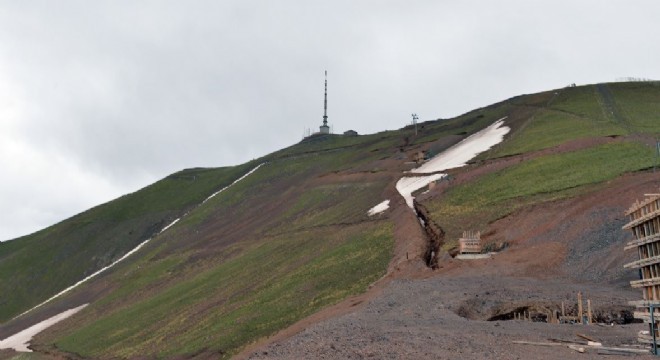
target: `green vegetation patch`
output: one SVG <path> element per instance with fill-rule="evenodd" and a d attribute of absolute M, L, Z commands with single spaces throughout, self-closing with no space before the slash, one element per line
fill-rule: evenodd
<path fill-rule="evenodd" d="M 30 235 L 12 241 L 0 243 L 0 316 L 0 322 L 8 320 L 116 260 L 136 246 L 162 229 L 169 222 L 182 215 L 185 211 L 201 202 L 216 190 L 227 185 L 248 171 L 255 164 L 247 164 L 235 167 L 212 169 L 193 169 L 181 171 L 138 191 L 91 209 L 62 222 Z"/>
<path fill-rule="evenodd" d="M 391 256 L 393 244 L 391 224 L 381 217 L 369 218 L 365 211 L 382 200 L 381 195 L 391 177 L 369 172 L 343 176 L 336 172 L 364 161 L 360 149 L 390 140 L 377 138 L 374 142 L 359 145 L 359 149 L 346 148 L 301 156 L 275 157 L 255 172 L 194 210 L 170 230 L 145 247 L 142 256 L 128 261 L 106 277 L 117 289 L 84 310 L 72 325 L 58 333 L 46 334 L 40 340 L 88 357 L 190 356 L 200 352 L 214 353 L 226 358 L 251 342 L 269 335 L 322 308 L 362 291 L 385 272 Z"/>
<path fill-rule="evenodd" d="M 660 136 L 660 82 L 634 82 L 632 83 L 622 83 L 608 84 L 610 90 L 614 98 L 616 105 L 628 124 L 631 126 L 633 131 L 652 135 L 656 136 Z"/>
<path fill-rule="evenodd" d="M 523 153 L 547 148 L 562 144 L 567 141 L 584 138 L 641 133 L 660 137 L 660 84 L 651 82 L 635 82 L 633 83 L 617 83 L 600 85 L 605 93 L 609 92 L 612 96 L 606 96 L 598 90 L 598 86 L 591 85 L 557 90 L 555 98 L 546 105 L 540 106 L 520 130 L 511 134 L 508 141 L 499 146 L 492 155 L 498 157 Z M 616 110 L 616 115 L 611 113 Z M 523 97 L 521 101 L 528 97 Z"/>
<path fill-rule="evenodd" d="M 275 237 L 247 249 L 240 255 L 186 281 L 171 287 L 154 296 L 105 316 L 90 324 L 74 331 L 56 342 L 61 349 L 90 357 L 111 356 L 129 357 L 150 354 L 160 356 L 189 355 L 204 351 L 216 352 L 223 358 L 235 353 L 248 343 L 269 335 L 322 308 L 335 303 L 349 295 L 364 291 L 368 285 L 384 274 L 391 255 L 393 245 L 392 225 L 381 221 L 334 229 L 320 229 Z M 100 305 L 91 305 L 90 312 Z"/>
<path fill-rule="evenodd" d="M 336 224 L 354 223 L 368 220 L 367 209 L 379 203 L 381 194 L 385 184 L 381 182 L 345 182 L 318 186 L 305 191 L 299 195 L 295 203 L 279 216 L 279 226 L 273 231 L 296 230 L 318 226 L 326 226 Z"/>
<path fill-rule="evenodd" d="M 33 353 L 20 353 L 17 355 L 10 358 L 8 359 L 11 360 L 46 360 L 50 359 L 47 355 L 43 355 L 38 353 L 31 352 Z"/>
<path fill-rule="evenodd" d="M 626 134 L 625 130 L 621 127 L 613 122 L 604 120 L 595 121 L 592 119 L 552 110 L 540 110 L 529 122 L 527 126 L 520 132 L 516 134 L 508 141 L 503 144 L 496 150 L 495 155 L 499 157 L 504 156 L 524 153 L 556 146 L 568 141 L 583 138 Z"/>
<path fill-rule="evenodd" d="M 606 121 L 607 118 L 604 113 L 600 97 L 593 85 L 570 88 L 560 89 L 556 91 L 556 97 L 549 106 L 550 108 L 595 121 Z"/>
<path fill-rule="evenodd" d="M 653 165 L 654 159 L 653 149 L 641 144 L 632 142 L 623 142 L 603 145 L 575 152 L 540 157 L 481 177 L 472 182 L 450 188 L 442 198 L 427 204 L 433 217 L 447 232 L 450 238 L 455 238 L 466 225 L 483 228 L 489 222 L 507 214 L 528 203 L 551 200 L 575 194 L 574 189 L 612 179 L 624 173 L 647 168 Z M 479 218 L 478 224 L 470 219 Z"/>

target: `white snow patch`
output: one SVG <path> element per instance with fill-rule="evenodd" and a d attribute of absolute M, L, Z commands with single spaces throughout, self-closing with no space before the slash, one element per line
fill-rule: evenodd
<path fill-rule="evenodd" d="M 160 234 L 164 232 L 171 227 L 177 223 L 181 218 L 178 218 L 172 222 L 168 225 L 163 228 L 158 234 Z"/>
<path fill-rule="evenodd" d="M 32 352 L 32 350 L 28 348 L 29 343 L 34 336 L 42 331 L 55 324 L 75 314 L 87 306 L 89 304 L 85 304 L 76 308 L 70 309 L 34 325 L 0 341 L 0 349 L 13 349 L 19 352 Z"/>
<path fill-rule="evenodd" d="M 61 296 L 66 293 L 72 290 L 78 286 L 95 277 L 106 270 L 114 266 L 128 257 L 137 251 L 151 240 L 151 237 L 140 244 L 130 251 L 125 254 L 119 259 L 109 265 L 104 267 L 92 274 L 63 290 L 58 293 L 45 301 L 15 317 L 14 319 L 19 317 L 31 311 L 44 305 L 54 299 Z"/>
<path fill-rule="evenodd" d="M 408 206 L 413 208 L 413 198 L 412 193 L 423 188 L 433 181 L 439 180 L 446 175 L 438 172 L 449 169 L 464 166 L 470 160 L 480 153 L 489 149 L 503 140 L 504 135 L 510 131 L 510 128 L 502 125 L 506 117 L 503 117 L 487 127 L 472 135 L 455 145 L 434 157 L 421 166 L 410 171 L 411 173 L 420 174 L 430 174 L 422 176 L 404 177 L 396 183 L 396 188 L 404 198 Z"/>
<path fill-rule="evenodd" d="M 368 210 L 368 215 L 371 216 L 381 213 L 387 210 L 389 207 L 390 200 L 389 199 L 380 203 Z"/>
<path fill-rule="evenodd" d="M 426 186 L 431 182 L 440 179 L 446 175 L 444 174 L 431 174 L 433 175 L 421 176 L 407 177 L 403 177 L 397 182 L 396 187 L 397 191 L 401 194 L 410 208 L 413 208 L 413 198 L 412 193 Z"/>
<path fill-rule="evenodd" d="M 214 193 L 204 200 L 202 203 L 203 204 L 220 193 L 224 191 L 245 178 L 256 171 L 258 169 L 266 163 L 262 163 L 257 166 L 241 177 L 229 185 L 225 187 Z"/>
<path fill-rule="evenodd" d="M 480 153 L 490 149 L 493 146 L 501 142 L 503 138 L 511 129 L 506 126 L 502 126 L 505 116 L 492 124 L 467 138 L 436 156 L 417 168 L 410 171 L 414 173 L 427 173 L 443 171 L 449 169 L 464 166 L 470 160 Z"/>

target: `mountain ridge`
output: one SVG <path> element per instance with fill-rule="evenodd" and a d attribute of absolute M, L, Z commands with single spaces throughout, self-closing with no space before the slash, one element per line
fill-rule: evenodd
<path fill-rule="evenodd" d="M 468 226 L 486 229 L 527 206 L 575 198 L 597 185 L 653 166 L 653 152 L 648 145 L 659 132 L 657 114 L 660 89 L 655 83 L 606 84 L 610 97 L 604 97 L 598 86 L 585 86 L 517 96 L 454 118 L 419 124 L 417 136 L 411 127 L 356 137 L 329 136 L 322 141 L 299 143 L 237 167 L 214 169 L 187 169 L 169 176 L 155 184 L 26 237 L 0 244 L 0 276 L 8 294 L 22 286 L 40 289 L 34 294 L 21 290 L 2 300 L 1 322 L 58 288 L 120 258 L 146 236 L 150 237 L 168 223 L 188 212 L 178 223 L 125 262 L 76 291 L 24 319 L 0 325 L 0 336 L 70 305 L 93 301 L 83 312 L 36 337 L 36 346 L 42 352 L 73 354 L 84 357 L 194 356 L 225 357 L 236 353 L 247 344 L 278 331 L 315 312 L 366 290 L 369 285 L 386 274 L 434 276 L 422 263 L 427 239 L 411 218 L 401 223 L 402 200 L 393 187 L 419 151 L 435 155 L 505 115 L 511 131 L 503 143 L 473 159 L 467 166 L 448 172 L 455 180 L 444 182 L 420 198 L 436 222 L 448 231 L 445 250 L 450 250 L 460 229 Z M 52 278 L 40 276 L 46 266 L 34 258 L 32 266 L 17 254 L 38 243 L 62 235 L 66 226 L 73 227 L 76 241 L 68 240 L 61 249 L 46 248 L 45 258 L 59 259 L 77 249 L 80 259 L 54 270 L 61 281 L 54 284 Z M 599 176 L 587 176 L 579 167 L 572 170 L 572 187 L 546 178 L 521 183 L 522 193 L 511 193 L 506 187 L 498 190 L 504 197 L 494 197 L 488 187 L 476 193 L 482 176 L 490 176 L 489 187 L 529 179 L 539 169 L 559 169 L 571 163 L 597 170 Z M 104 246 L 92 245 L 105 242 L 101 235 L 92 243 L 82 241 L 85 236 L 103 233 L 113 239 L 130 234 L 129 240 Z M 235 186 L 202 203 L 212 193 L 234 182 L 260 163 L 268 163 Z M 371 218 L 366 211 L 386 198 L 392 200 L 391 209 Z M 472 192 L 487 200 L 488 210 L 464 207 L 476 199 L 459 197 Z M 88 214 L 106 216 L 107 225 L 90 229 Z M 609 173 L 598 159 L 612 159 L 612 165 L 626 165 Z M 485 239 L 493 243 L 507 242 L 506 236 L 493 233 Z M 606 114 L 616 100 L 617 118 Z M 85 246 L 92 246 L 98 253 L 84 252 Z M 27 275 L 11 277 L 16 269 Z"/>

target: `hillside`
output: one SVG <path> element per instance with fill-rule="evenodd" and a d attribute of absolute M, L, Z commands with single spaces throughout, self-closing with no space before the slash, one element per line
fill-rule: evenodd
<path fill-rule="evenodd" d="M 660 135 L 660 85 L 640 82 L 575 87 L 516 97 L 454 118 L 421 123 L 417 135 L 412 127 L 353 138 L 335 135 L 313 138 L 240 166 L 214 169 L 188 169 L 172 175 L 144 189 L 95 208 L 36 233 L 0 245 L 0 340 L 61 311 L 90 303 L 83 311 L 38 335 L 31 345 L 41 354 L 77 356 L 87 358 L 190 357 L 227 358 L 256 341 L 268 337 L 323 309 L 346 306 L 345 299 L 365 292 L 376 280 L 387 296 L 402 296 L 400 282 L 423 277 L 461 293 L 450 279 L 462 277 L 483 287 L 511 287 L 512 276 L 549 280 L 548 284 L 534 285 L 542 300 L 518 303 L 511 296 L 530 296 L 523 291 L 495 295 L 481 306 L 469 302 L 477 288 L 466 287 L 463 295 L 440 299 L 475 324 L 523 307 L 527 309 L 556 306 L 562 287 L 590 290 L 596 299 L 613 299 L 608 308 L 598 305 L 603 314 L 624 310 L 626 301 L 638 295 L 626 286 L 633 274 L 623 271 L 623 210 L 637 198 L 660 187 L 660 176 L 653 172 L 655 139 Z M 442 251 L 452 250 L 462 230 L 481 231 L 487 244 L 506 250 L 489 262 L 464 263 L 440 254 L 440 270 L 433 271 L 425 266 L 428 239 L 411 211 L 394 187 L 420 150 L 432 157 L 501 118 L 511 130 L 501 144 L 475 158 L 469 165 L 448 171 L 450 177 L 416 199 L 446 234 Z M 146 239 L 151 239 L 138 252 L 68 293 L 24 315 L 16 317 L 87 276 L 117 260 Z M 292 339 L 283 357 L 316 357 L 315 346 Z M 371 217 L 366 211 L 387 198 L 391 209 Z M 351 339 L 362 339 L 361 331 L 341 335 Z M 485 273 L 494 280 L 484 285 Z M 175 218 L 180 220 L 161 233 Z M 319 331 L 316 336 L 324 338 L 330 335 Z M 414 301 L 433 296 L 426 293 Z"/>
<path fill-rule="evenodd" d="M 477 157 L 470 165 L 448 171 L 449 176 L 427 192 L 418 195 L 417 202 L 428 211 L 430 220 L 445 231 L 443 249 L 452 252 L 462 231 L 480 231 L 486 248 L 505 248 L 502 252 L 487 260 L 462 261 L 440 254 L 438 271 L 406 273 L 398 276 L 363 306 L 344 315 L 321 317 L 325 320 L 289 331 L 292 337 L 279 339 L 270 345 L 251 348 L 241 355 L 252 359 L 325 358 L 383 358 L 568 359 L 589 356 L 564 347 L 516 345 L 515 341 L 546 343 L 550 340 L 576 341 L 575 332 L 582 332 L 611 346 L 636 346 L 637 331 L 647 328 L 638 324 L 629 324 L 632 309 L 626 302 L 642 297 L 638 290 L 631 289 L 628 281 L 636 279 L 635 272 L 623 269 L 623 264 L 635 258 L 634 252 L 623 252 L 624 245 L 631 236 L 620 228 L 626 221 L 622 213 L 637 199 L 660 188 L 660 175 L 652 169 L 657 160 L 654 149 L 660 130 L 660 86 L 647 83 L 619 83 L 569 88 L 518 97 L 464 115 L 471 118 L 508 116 L 505 123 L 513 128 L 503 143 Z M 543 322 L 551 311 L 560 311 L 564 303 L 569 314 L 577 313 L 576 298 L 578 291 L 591 300 L 597 321 L 618 324 L 611 327 L 556 325 Z M 527 313 L 542 322 L 510 321 L 522 313 Z"/>

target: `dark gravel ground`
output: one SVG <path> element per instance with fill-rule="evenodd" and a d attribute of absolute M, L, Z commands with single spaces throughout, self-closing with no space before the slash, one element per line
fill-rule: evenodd
<path fill-rule="evenodd" d="M 581 291 L 592 300 L 596 309 L 620 306 L 639 295 L 635 292 L 585 284 L 566 284 L 565 280 L 542 280 L 516 277 L 466 276 L 453 276 L 441 275 L 429 279 L 392 281 L 380 295 L 352 313 L 315 324 L 287 340 L 269 345 L 252 353 L 251 359 L 433 359 L 574 359 L 604 358 L 593 350 L 579 353 L 564 346 L 542 346 L 514 344 L 513 341 L 548 342 L 550 338 L 574 341 L 584 341 L 575 335 L 581 333 L 599 340 L 606 346 L 621 346 L 636 344 L 636 332 L 645 328 L 643 324 L 616 325 L 612 326 L 553 324 L 515 320 L 507 321 L 483 321 L 497 312 L 521 308 L 557 307 L 563 299 L 567 304 L 574 304 L 576 291 Z M 607 359 L 617 359 L 623 356 L 606 356 Z M 652 359 L 651 355 L 634 357 Z M 468 319 L 456 313 L 475 319 Z"/>

